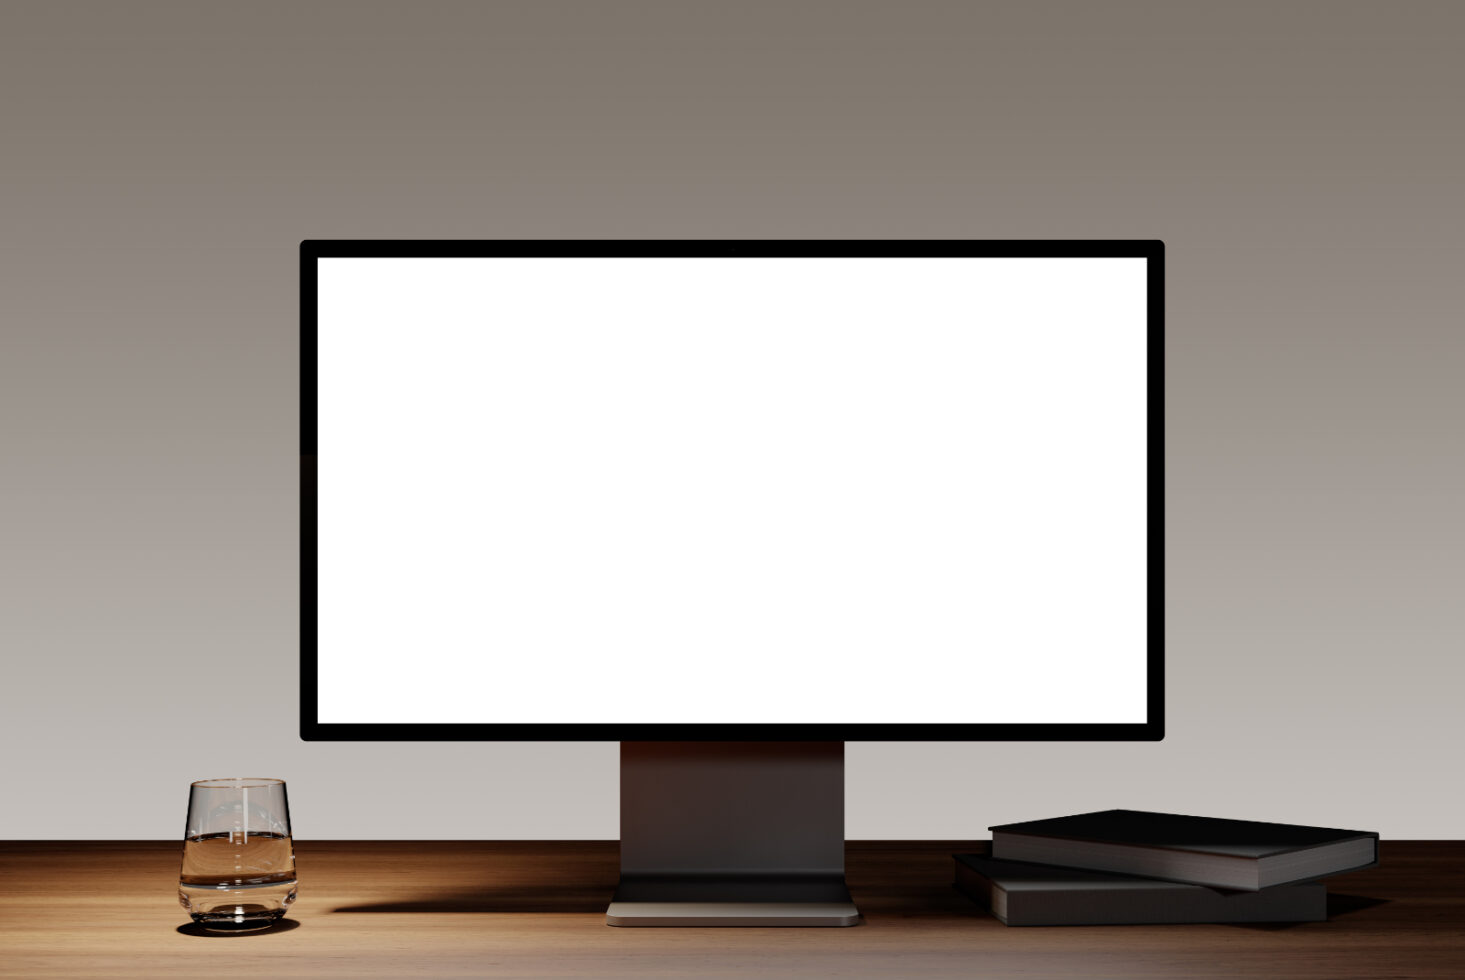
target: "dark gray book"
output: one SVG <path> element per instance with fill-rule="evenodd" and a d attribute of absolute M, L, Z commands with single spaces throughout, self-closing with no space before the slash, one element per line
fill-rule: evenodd
<path fill-rule="evenodd" d="M 993 827 L 993 858 L 1118 873 L 1214 887 L 1252 891 L 1377 865 L 1378 833 L 1126 810 L 1111 810 Z"/>
<path fill-rule="evenodd" d="M 1010 861 L 990 859 L 980 855 L 960 854 L 955 856 L 957 888 L 1008 926 L 1038 926 L 1326 921 L 1327 891 L 1322 883 L 1285 885 L 1254 892 L 1215 889 L 1210 887 Z"/>

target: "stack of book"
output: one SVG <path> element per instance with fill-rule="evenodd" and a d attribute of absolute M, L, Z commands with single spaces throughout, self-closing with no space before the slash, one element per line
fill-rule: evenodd
<path fill-rule="evenodd" d="M 1324 921 L 1327 917 L 1326 887 L 1319 878 L 1377 865 L 1378 833 L 1123 810 L 1112 810 L 993 827 L 992 855 L 956 854 L 956 887 L 1007 925 L 1067 925 Z"/>

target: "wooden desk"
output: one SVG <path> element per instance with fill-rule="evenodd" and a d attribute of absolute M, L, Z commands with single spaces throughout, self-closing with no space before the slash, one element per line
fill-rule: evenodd
<path fill-rule="evenodd" d="M 288 918 L 271 932 L 221 937 L 196 933 L 173 896 L 180 854 L 178 842 L 16 842 L 0 844 L 0 977 L 412 977 L 416 976 L 701 977 L 747 976 L 1237 978 L 1465 977 L 1465 842 L 1385 841 L 1380 868 L 1334 878 L 1331 921 L 1290 926 L 1214 926 L 1006 928 L 951 890 L 951 852 L 984 850 L 972 842 L 850 843 L 847 877 L 867 924 L 849 929 L 618 929 L 604 926 L 603 913 L 617 875 L 617 845 L 603 842 L 345 842 L 297 841 L 301 897 Z"/>

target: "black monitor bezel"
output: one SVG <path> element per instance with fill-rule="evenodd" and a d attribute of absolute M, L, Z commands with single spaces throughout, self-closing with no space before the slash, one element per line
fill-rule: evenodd
<path fill-rule="evenodd" d="M 1035 741 L 1102 740 L 1157 741 L 1164 738 L 1164 535 L 1163 508 L 1164 380 L 1164 242 L 1157 240 L 951 240 L 915 241 L 757 240 L 706 241 L 688 240 L 307 240 L 300 243 L 301 403 L 300 570 L 301 592 L 300 733 L 307 741 L 564 741 Z M 318 717 L 317 582 L 317 272 L 319 259 L 351 257 L 482 258 L 505 257 L 898 257 L 1143 258 L 1147 268 L 1147 508 L 1148 594 L 1147 719 L 1144 723 L 1026 723 L 1022 724 L 946 723 L 677 724 L 673 723 L 502 724 L 480 723 L 321 723 Z M 1001 692 L 973 691 L 978 703 Z"/>

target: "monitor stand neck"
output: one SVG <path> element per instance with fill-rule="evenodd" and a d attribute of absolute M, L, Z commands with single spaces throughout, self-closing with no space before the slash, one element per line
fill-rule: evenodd
<path fill-rule="evenodd" d="M 850 926 L 860 921 L 844 881 L 844 755 L 842 742 L 621 742 L 621 880 L 607 914 L 608 924 L 620 926 Z"/>

